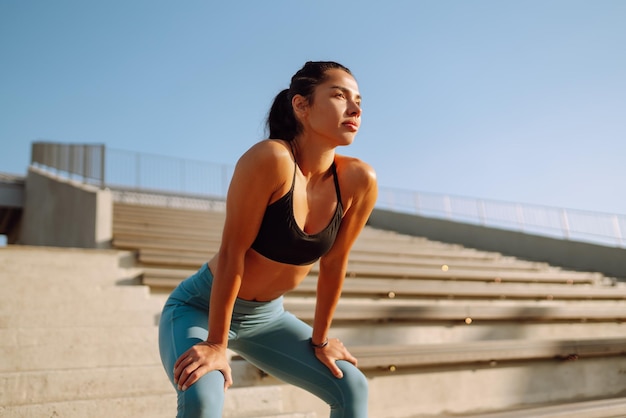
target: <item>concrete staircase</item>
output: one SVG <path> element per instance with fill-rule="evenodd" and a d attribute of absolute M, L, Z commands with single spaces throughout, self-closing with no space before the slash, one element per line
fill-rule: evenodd
<path fill-rule="evenodd" d="M 0 401 L 0 416 L 9 418 L 46 417 L 80 418 L 173 417 L 176 413 L 176 396 L 161 366 L 158 353 L 156 325 L 163 299 L 150 297 L 149 289 L 139 284 L 137 277 L 140 271 L 133 267 L 134 257 L 131 253 L 111 250 L 89 250 L 10 246 L 0 249 Z M 229 390 L 224 417 L 237 418 L 254 417 L 316 418 L 316 413 L 283 403 L 282 386 L 236 387 Z"/>
<path fill-rule="evenodd" d="M 550 266 L 367 228 L 354 249 L 345 293 L 332 332 L 343 339 L 360 361 L 370 383 L 370 418 L 454 417 L 493 418 L 601 418 L 626 417 L 626 338 L 626 291 L 601 274 L 564 271 Z M 156 324 L 166 292 L 206 258 L 219 237 L 220 215 L 132 207 L 137 220 L 119 217 L 114 236 L 119 246 L 131 250 L 91 250 L 12 246 L 0 250 L 0 417 L 121 417 L 174 417 L 176 396 L 165 376 L 158 355 Z M 226 396 L 225 418 L 312 418 L 328 416 L 327 406 L 302 390 L 276 381 L 234 356 L 232 363 L 235 383 Z M 285 299 L 287 307 L 305 320 L 311 320 L 315 270 L 310 278 Z M 155 230 L 154 224 L 172 231 Z"/>
<path fill-rule="evenodd" d="M 333 323 L 333 335 L 342 338 L 357 358 L 370 383 L 370 416 L 375 418 L 456 417 L 588 417 L 626 417 L 626 338 L 626 287 L 598 273 L 565 270 L 549 265 L 367 227 L 356 242 L 350 258 L 344 292 Z M 218 248 L 224 212 L 115 202 L 113 221 L 113 246 L 136 252 L 138 265 L 143 269 L 142 283 L 151 287 L 153 295 L 166 294 L 179 282 L 198 268 Z M 242 387 L 270 387 L 278 391 L 287 411 L 311 410 L 321 417 L 327 415 L 327 409 L 307 394 L 283 385 L 234 357 L 232 364 L 237 374 L 236 379 Z M 312 321 L 317 265 L 308 278 L 285 298 L 285 307 L 305 321 Z M 584 411 L 583 415 L 571 415 L 576 410 Z"/>

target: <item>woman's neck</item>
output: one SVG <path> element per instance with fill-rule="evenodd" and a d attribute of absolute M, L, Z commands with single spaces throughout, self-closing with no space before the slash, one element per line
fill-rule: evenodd
<path fill-rule="evenodd" d="M 326 174 L 334 161 L 335 155 L 335 148 L 331 148 L 321 145 L 321 141 L 312 141 L 305 137 L 298 137 L 292 141 L 292 148 L 294 152 L 297 163 L 303 175 L 308 178 Z"/>

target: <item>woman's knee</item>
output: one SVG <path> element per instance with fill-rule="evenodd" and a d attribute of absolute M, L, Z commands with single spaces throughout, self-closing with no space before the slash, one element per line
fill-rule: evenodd
<path fill-rule="evenodd" d="M 340 392 L 337 397 L 339 404 L 331 405 L 332 417 L 366 417 L 368 404 L 368 382 L 366 376 L 357 368 L 350 363 L 343 361 L 338 361 L 337 364 L 343 372 L 343 378 L 337 379 L 336 384 Z"/>
<path fill-rule="evenodd" d="M 221 418 L 224 402 L 224 378 L 221 372 L 217 371 L 212 371 L 204 376 L 185 391 L 178 391 L 178 418 Z"/>
<path fill-rule="evenodd" d="M 356 397 L 363 397 L 367 398 L 368 390 L 368 382 L 366 376 L 357 368 L 350 363 L 343 361 L 338 361 L 337 364 L 343 372 L 343 378 L 341 380 L 346 391 Z"/>

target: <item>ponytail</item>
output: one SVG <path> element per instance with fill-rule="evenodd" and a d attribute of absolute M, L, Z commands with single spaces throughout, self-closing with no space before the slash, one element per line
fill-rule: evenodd
<path fill-rule="evenodd" d="M 267 127 L 269 131 L 269 138 L 276 139 L 282 139 L 287 141 L 291 141 L 301 132 L 302 128 L 300 122 L 296 119 L 291 102 L 292 96 L 289 89 L 284 89 L 276 96 L 270 109 L 267 120 Z"/>

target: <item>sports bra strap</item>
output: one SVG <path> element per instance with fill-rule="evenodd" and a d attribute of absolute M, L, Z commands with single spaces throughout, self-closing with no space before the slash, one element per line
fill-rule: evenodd
<path fill-rule="evenodd" d="M 342 205 L 342 201 L 340 192 L 339 183 L 336 167 L 335 163 L 333 160 L 332 166 L 332 170 L 334 181 L 335 188 L 337 197 L 337 201 L 338 205 Z"/>

